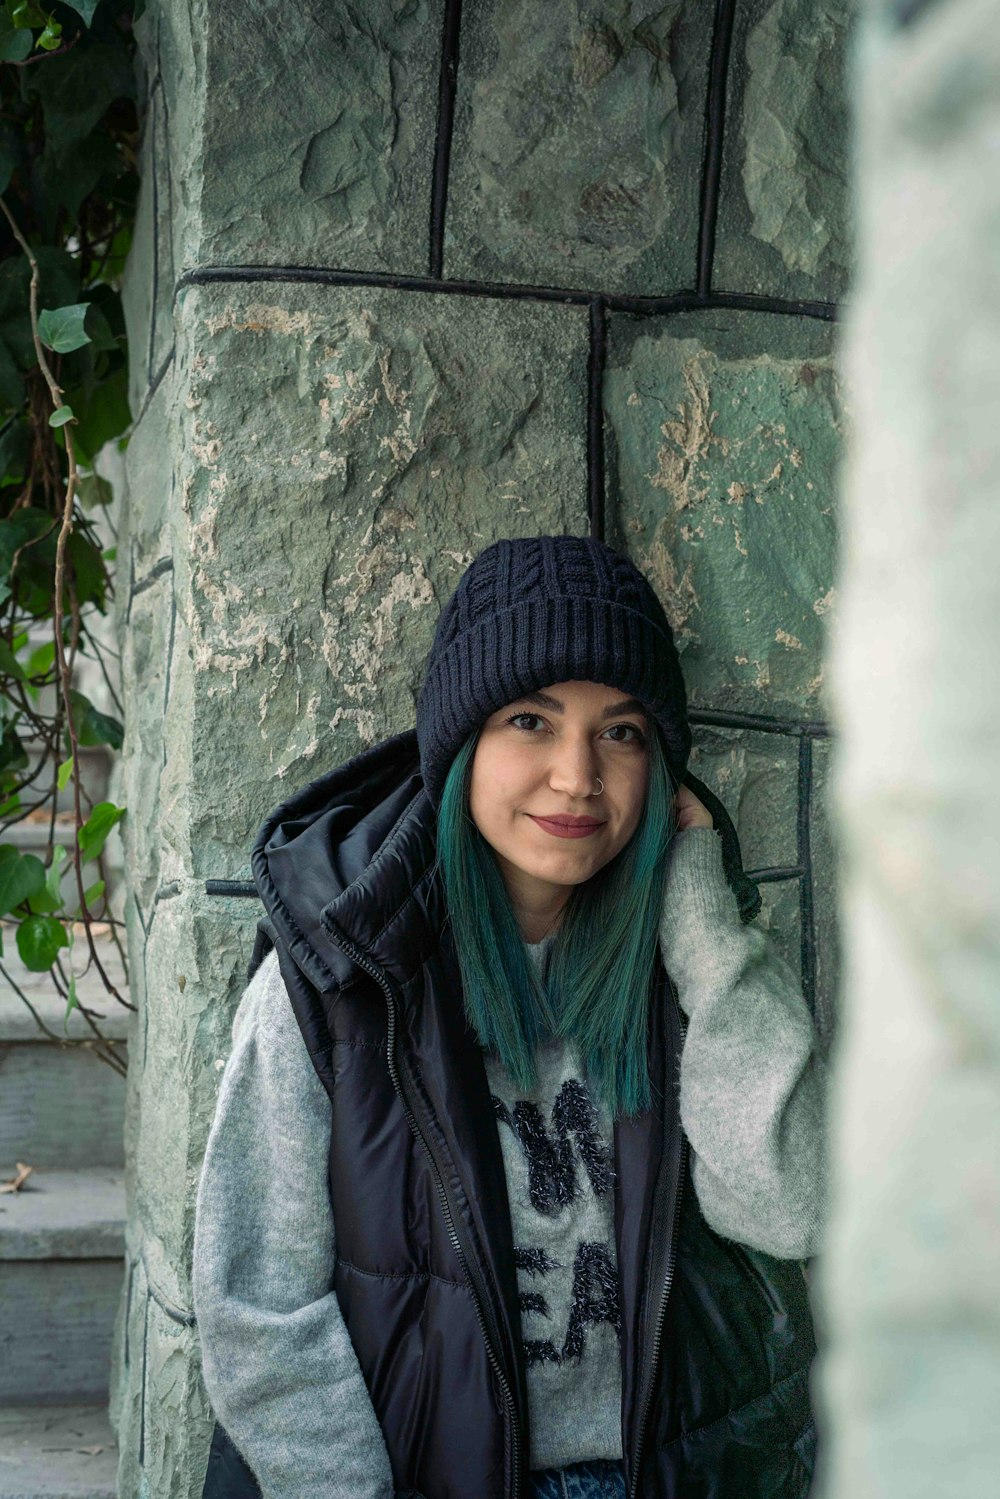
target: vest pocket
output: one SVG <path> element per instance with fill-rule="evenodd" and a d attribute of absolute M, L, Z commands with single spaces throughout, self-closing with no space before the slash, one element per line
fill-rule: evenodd
<path fill-rule="evenodd" d="M 704 1426 L 691 1429 L 660 1447 L 657 1453 L 657 1474 L 664 1493 L 711 1494 L 713 1499 L 807 1499 L 815 1454 L 815 1429 L 809 1401 L 810 1361 L 763 1393 Z"/>

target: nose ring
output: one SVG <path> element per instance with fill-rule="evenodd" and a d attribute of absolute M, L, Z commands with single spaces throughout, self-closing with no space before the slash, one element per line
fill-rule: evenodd
<path fill-rule="evenodd" d="M 604 789 L 604 784 L 600 777 L 598 777 L 598 790 L 592 794 L 598 795 L 603 793 Z"/>

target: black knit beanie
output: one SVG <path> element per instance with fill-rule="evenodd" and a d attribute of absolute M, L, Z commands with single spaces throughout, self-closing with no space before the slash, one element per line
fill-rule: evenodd
<path fill-rule="evenodd" d="M 638 698 L 659 726 L 671 772 L 677 782 L 688 785 L 710 811 L 723 840 L 723 861 L 744 921 L 749 921 L 761 905 L 758 889 L 743 873 L 736 830 L 718 799 L 686 770 L 691 744 L 684 682 L 670 624 L 652 587 L 632 561 L 594 538 L 557 535 L 501 540 L 485 548 L 469 566 L 440 614 L 417 706 L 416 727 L 422 777 L 431 805 L 438 806 L 451 762 L 467 738 L 492 713 L 524 693 L 569 680 L 596 681 Z"/>

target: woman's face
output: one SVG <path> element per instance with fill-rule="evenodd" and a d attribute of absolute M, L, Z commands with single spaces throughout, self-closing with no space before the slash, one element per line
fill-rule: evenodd
<path fill-rule="evenodd" d="M 535 941 L 548 929 L 573 888 L 590 878 L 625 846 L 640 820 L 647 788 L 650 726 L 643 706 L 617 689 L 590 682 L 560 682 L 510 702 L 486 720 L 478 738 L 471 771 L 470 813 L 478 829 L 494 850 L 527 941 Z M 571 837 L 564 823 L 586 818 Z M 605 789 L 597 795 L 599 778 Z"/>

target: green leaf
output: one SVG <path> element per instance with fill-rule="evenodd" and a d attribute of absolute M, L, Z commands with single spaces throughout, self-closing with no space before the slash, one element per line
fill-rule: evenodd
<path fill-rule="evenodd" d="M 63 426 L 68 422 L 74 419 L 74 414 L 72 408 L 68 405 L 63 405 L 58 408 L 50 415 L 48 423 L 50 427 L 58 428 Z"/>
<path fill-rule="evenodd" d="M 32 51 L 33 41 L 30 29 L 16 28 L 8 14 L 4 13 L 0 18 L 0 62 L 20 62 L 25 60 Z"/>
<path fill-rule="evenodd" d="M 53 849 L 52 859 L 46 874 L 46 888 L 49 894 L 61 902 L 61 887 L 62 867 L 68 857 L 68 852 L 62 844 L 56 844 Z"/>
<path fill-rule="evenodd" d="M 71 709 L 78 742 L 82 747 L 107 743 L 117 750 L 123 746 L 123 726 L 115 719 L 99 711 L 85 695 L 71 688 L 70 695 Z M 69 742 L 68 732 L 63 737 Z"/>
<path fill-rule="evenodd" d="M 38 330 L 41 341 L 57 353 L 67 353 L 80 348 L 91 341 L 90 336 L 83 328 L 90 302 L 84 302 L 41 312 L 38 319 Z"/>
<path fill-rule="evenodd" d="M 53 52 L 60 44 L 62 33 L 62 27 L 53 17 L 49 17 L 42 32 L 36 40 L 36 45 L 45 50 Z"/>
<path fill-rule="evenodd" d="M 82 461 L 90 468 L 104 444 L 120 436 L 131 424 L 131 414 L 127 397 L 128 371 L 123 365 L 88 394 L 81 386 L 69 391 L 67 397 L 78 417 L 78 423 L 74 433 L 75 442 Z"/>
<path fill-rule="evenodd" d="M 0 804 L 0 820 L 9 814 L 20 809 L 21 805 L 21 798 L 18 793 L 14 793 Z"/>
<path fill-rule="evenodd" d="M 29 911 L 33 914 L 50 914 L 60 909 L 63 904 L 61 896 L 53 896 L 49 890 L 45 888 L 28 898 Z"/>
<path fill-rule="evenodd" d="M 70 946 L 70 940 L 62 922 L 50 915 L 30 915 L 18 924 L 16 932 L 17 947 L 23 962 L 28 969 L 34 972 L 44 972 L 50 970 L 58 956 L 59 948 Z"/>
<path fill-rule="evenodd" d="M 10 419 L 0 430 L 0 482 L 19 482 L 24 478 L 28 455 L 28 428 L 18 414 Z M 6 352 L 0 344 L 0 362 Z M 20 406 L 20 397 L 11 404 Z M 20 376 L 16 375 L 19 386 Z"/>
<path fill-rule="evenodd" d="M 81 16 L 85 23 L 89 27 L 100 0 L 63 0 L 67 5 Z"/>
<path fill-rule="evenodd" d="M 26 672 L 4 639 L 0 636 L 0 672 L 14 677 L 22 683 L 26 678 Z"/>
<path fill-rule="evenodd" d="M 34 854 L 23 854 L 13 844 L 0 845 L 0 915 L 6 914 L 45 887 L 45 870 L 43 864 Z"/>
<path fill-rule="evenodd" d="M 69 1017 L 74 1008 L 79 1008 L 75 979 L 76 975 L 71 973 L 67 993 L 67 1001 L 66 1010 L 64 1016 L 64 1034 L 66 1033 Z"/>
<path fill-rule="evenodd" d="M 97 474 L 93 473 L 77 477 L 77 496 L 83 508 L 89 510 L 97 506 L 106 506 L 112 503 L 114 497 L 112 486 L 108 480 Z"/>
<path fill-rule="evenodd" d="M 99 879 L 84 890 L 84 898 L 87 905 L 89 907 L 98 901 L 104 893 L 105 889 L 105 880 Z"/>
<path fill-rule="evenodd" d="M 51 672 L 55 657 L 55 641 L 51 640 L 43 643 L 34 649 L 28 657 L 26 669 L 28 677 L 46 676 Z"/>
<path fill-rule="evenodd" d="M 58 770 L 57 781 L 58 790 L 63 792 L 70 780 L 72 775 L 74 762 L 74 756 L 71 755 L 68 759 L 61 763 Z"/>
<path fill-rule="evenodd" d="M 38 66 L 30 69 L 23 85 L 25 95 L 39 97 L 44 115 L 47 150 L 58 156 L 89 134 L 103 117 L 112 103 L 119 98 L 135 99 L 136 84 L 132 63 L 123 43 L 102 42 L 79 46 L 61 58 L 56 67 Z"/>
<path fill-rule="evenodd" d="M 0 407 L 6 410 L 17 410 L 23 406 L 25 398 L 23 375 L 12 353 L 4 341 L 0 338 Z"/>
<path fill-rule="evenodd" d="M 71 531 L 67 539 L 66 556 L 72 567 L 78 605 L 93 602 L 103 614 L 105 608 L 106 598 L 107 572 L 100 555 L 100 550 L 82 528 L 85 523 L 81 521 L 79 526 Z"/>
<path fill-rule="evenodd" d="M 30 323 L 29 307 L 31 268 L 25 256 L 18 253 L 0 261 L 0 328 L 4 342 L 21 370 L 28 371 L 36 365 L 36 355 Z M 40 273 L 40 302 L 46 306 L 59 307 L 77 302 L 80 291 L 80 263 L 68 251 L 41 243 L 34 251 Z M 57 65 L 47 65 L 38 71 L 58 71 Z"/>
<path fill-rule="evenodd" d="M 78 840 L 84 861 L 88 861 L 96 858 L 102 850 L 108 836 L 114 827 L 125 815 L 127 809 L 117 807 L 113 802 L 101 802 L 96 805 L 85 823 L 78 831 Z"/>
<path fill-rule="evenodd" d="M 14 4 L 8 4 L 8 10 L 13 24 L 19 28 L 33 28 L 45 25 L 47 18 L 43 11 L 31 0 L 14 0 Z"/>

